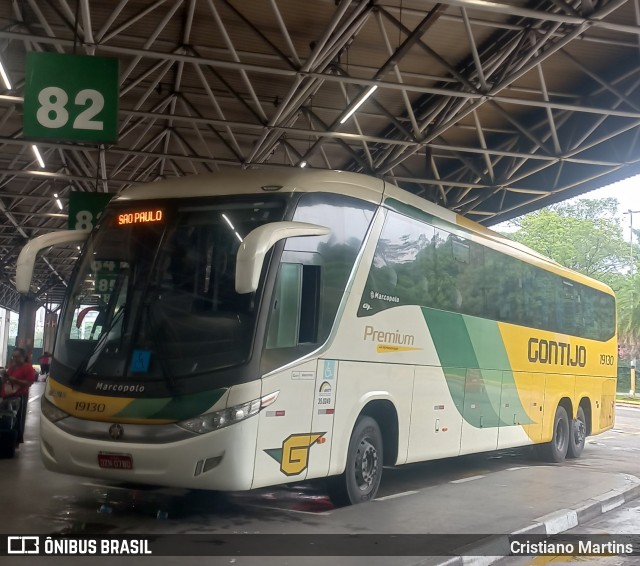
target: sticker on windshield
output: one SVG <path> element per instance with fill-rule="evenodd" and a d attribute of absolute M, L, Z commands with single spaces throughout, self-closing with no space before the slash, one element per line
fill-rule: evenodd
<path fill-rule="evenodd" d="M 131 373 L 144 373 L 148 372 L 150 361 L 151 355 L 151 351 L 139 350 L 134 350 L 131 362 L 130 369 Z"/>

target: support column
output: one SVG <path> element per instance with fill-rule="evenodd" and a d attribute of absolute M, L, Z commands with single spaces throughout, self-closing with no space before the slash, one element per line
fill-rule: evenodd
<path fill-rule="evenodd" d="M 18 330 L 16 340 L 16 346 L 24 348 L 27 352 L 30 359 L 33 351 L 35 330 L 36 313 L 39 306 L 35 298 L 23 296 L 20 299 Z"/>
<path fill-rule="evenodd" d="M 53 353 L 56 332 L 58 319 L 58 316 L 57 312 L 50 312 L 50 311 L 45 314 L 45 321 L 43 339 L 43 352 Z"/>

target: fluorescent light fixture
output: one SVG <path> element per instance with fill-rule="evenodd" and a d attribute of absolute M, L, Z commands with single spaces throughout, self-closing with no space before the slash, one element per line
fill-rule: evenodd
<path fill-rule="evenodd" d="M 243 241 L 243 240 L 241 236 L 239 235 L 237 231 L 234 231 L 235 234 L 240 242 L 241 244 Z"/>
<path fill-rule="evenodd" d="M 307 161 L 302 161 L 299 165 L 300 168 L 302 168 L 306 167 L 307 163 Z"/>
<path fill-rule="evenodd" d="M 63 210 L 63 206 L 59 198 L 56 198 L 56 202 L 60 210 Z"/>
<path fill-rule="evenodd" d="M 1 75 L 7 90 L 11 90 L 12 88 L 9 78 L 3 65 L 1 59 L 0 62 L 0 75 Z"/>
<path fill-rule="evenodd" d="M 344 124 L 358 109 L 375 91 L 378 87 L 377 85 L 373 85 L 364 95 L 356 105 L 340 120 L 340 124 Z"/>
<path fill-rule="evenodd" d="M 41 168 L 45 168 L 45 164 L 41 155 L 36 145 L 32 145 L 32 149 Z"/>

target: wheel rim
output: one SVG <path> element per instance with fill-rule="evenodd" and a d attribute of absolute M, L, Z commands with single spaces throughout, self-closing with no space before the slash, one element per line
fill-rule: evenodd
<path fill-rule="evenodd" d="M 562 452 L 566 449 L 568 440 L 567 429 L 564 425 L 564 421 L 561 419 L 556 423 L 555 440 L 556 449 L 560 452 Z"/>
<path fill-rule="evenodd" d="M 359 490 L 364 491 L 370 489 L 374 482 L 378 472 L 378 451 L 367 437 L 361 440 L 358 448 L 355 461 L 355 479 Z"/>
<path fill-rule="evenodd" d="M 576 419 L 574 423 L 573 429 L 574 441 L 575 445 L 580 445 L 584 442 L 586 435 L 586 428 L 585 424 L 582 420 Z"/>

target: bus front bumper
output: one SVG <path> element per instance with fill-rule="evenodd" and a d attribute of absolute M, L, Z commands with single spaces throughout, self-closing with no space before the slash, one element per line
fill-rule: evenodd
<path fill-rule="evenodd" d="M 42 415 L 41 422 L 41 455 L 46 468 L 55 472 L 113 480 L 183 488 L 228 491 L 248 490 L 252 487 L 258 419 L 252 418 L 213 432 L 174 442 L 153 444 L 106 441 L 79 437 L 62 430 Z M 103 467 L 106 465 L 120 466 L 116 468 Z"/>

